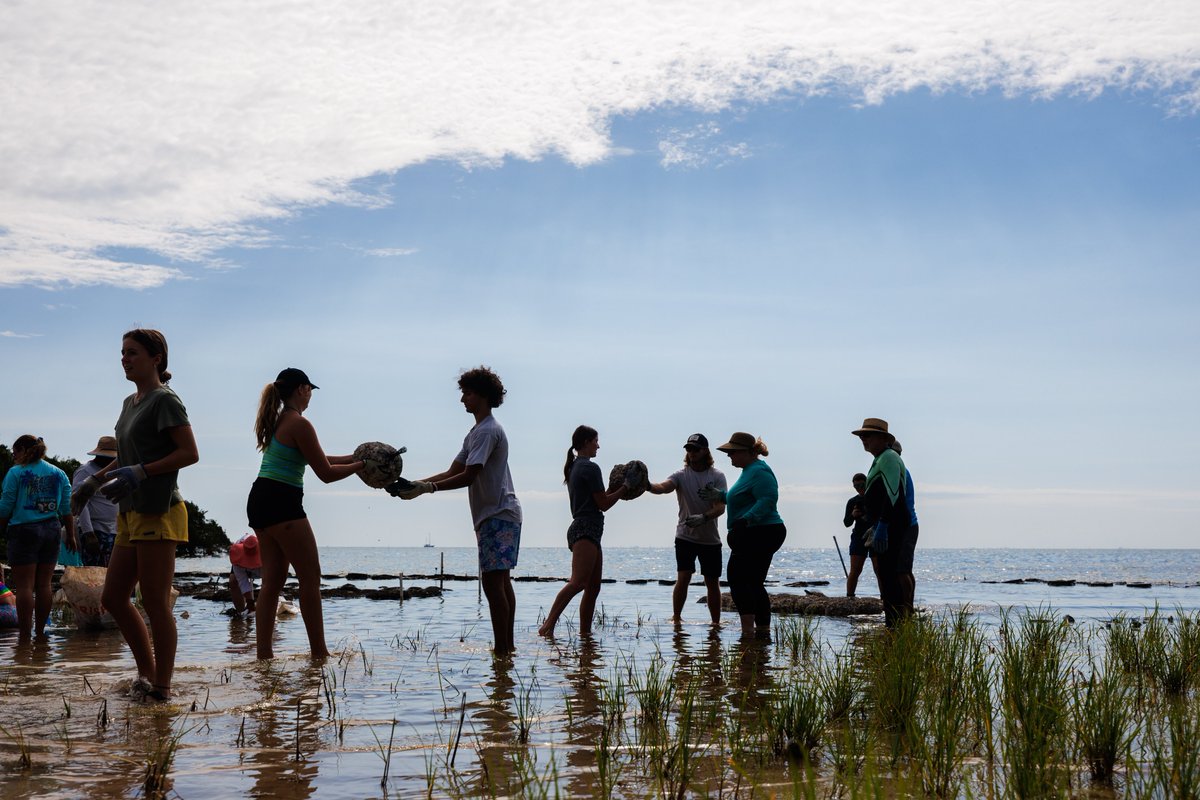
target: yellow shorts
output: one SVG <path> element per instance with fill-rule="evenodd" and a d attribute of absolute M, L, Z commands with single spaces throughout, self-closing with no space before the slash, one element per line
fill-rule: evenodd
<path fill-rule="evenodd" d="M 159 515 L 143 514 L 133 511 L 118 513 L 117 534 L 114 544 L 118 546 L 131 546 L 137 542 L 161 541 L 188 542 L 188 518 L 185 503 L 178 503 L 171 506 L 167 513 Z"/>

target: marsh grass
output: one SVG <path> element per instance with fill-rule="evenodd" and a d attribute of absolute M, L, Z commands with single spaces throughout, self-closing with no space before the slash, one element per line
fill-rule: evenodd
<path fill-rule="evenodd" d="M 0 732 L 13 743 L 17 752 L 17 768 L 23 771 L 32 770 L 33 762 L 32 753 L 29 742 L 24 732 L 21 724 L 18 720 L 15 725 L 15 732 L 11 732 L 0 724 Z"/>
<path fill-rule="evenodd" d="M 1074 662 L 1068 648 L 1074 629 L 1047 612 L 1023 611 L 1015 619 L 1007 612 L 1003 618 L 1000 634 L 1000 676 L 1003 747 L 1008 788 L 1015 797 L 1038 798 L 1060 796 L 1069 786 L 1070 771 L 1068 764 L 1071 753 L 1069 676 Z"/>
<path fill-rule="evenodd" d="M 168 735 L 158 738 L 153 749 L 146 759 L 142 787 L 146 798 L 164 798 L 170 787 L 170 772 L 182 740 L 192 729 L 187 726 L 188 717 L 186 713 Z"/>
<path fill-rule="evenodd" d="M 1073 688 L 1072 718 L 1080 755 L 1087 766 L 1093 781 L 1111 781 L 1116 765 L 1128 761 L 1132 743 L 1139 733 L 1140 725 L 1134 700 L 1134 687 L 1126 681 L 1117 656 L 1110 651 L 1099 665 L 1094 658 L 1089 664 L 1088 679 L 1079 681 Z"/>

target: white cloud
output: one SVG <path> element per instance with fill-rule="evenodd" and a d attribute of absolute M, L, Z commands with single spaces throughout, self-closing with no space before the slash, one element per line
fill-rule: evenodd
<path fill-rule="evenodd" d="M 36 338 L 42 336 L 42 334 L 38 334 L 20 333 L 8 330 L 0 331 L 0 337 L 21 339 Z"/>
<path fill-rule="evenodd" d="M 0 13 L 0 286 L 109 284 L 143 289 L 180 276 L 188 264 L 206 264 L 223 248 L 266 244 L 260 224 L 303 207 L 335 202 L 372 206 L 382 200 L 352 191 L 353 181 L 436 158 L 483 164 L 553 155 L 581 165 L 610 156 L 609 123 L 613 117 L 672 104 L 714 113 L 734 103 L 838 92 L 872 103 L 911 89 L 1089 95 L 1111 88 L 1156 92 L 1173 108 L 1192 113 L 1200 104 L 1200 5 L 1190 0 L 1015 0 L 1004 4 L 942 0 L 823 2 L 504 3 L 484 2 L 239 3 L 223 0 L 191 5 L 81 0 L 70 4 L 13 2 Z M 663 162 L 685 164 L 698 153 L 672 138 Z M 146 257 L 113 256 L 113 248 L 144 253 Z"/>
<path fill-rule="evenodd" d="M 660 164 L 667 168 L 675 167 L 694 168 L 710 165 L 720 167 L 732 161 L 749 157 L 750 153 L 748 143 L 732 143 L 722 140 L 722 130 L 715 121 L 707 121 L 687 130 L 671 129 L 658 144 L 661 155 Z"/>
<path fill-rule="evenodd" d="M 378 257 L 400 257 L 412 255 L 418 252 L 418 248 L 373 248 L 362 251 L 368 255 Z"/>

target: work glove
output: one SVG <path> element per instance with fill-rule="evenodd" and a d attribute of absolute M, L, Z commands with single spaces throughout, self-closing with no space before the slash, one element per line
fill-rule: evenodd
<path fill-rule="evenodd" d="M 709 519 L 703 514 L 693 514 L 687 516 L 684 521 L 684 524 L 689 528 L 696 528 L 705 524 Z"/>
<path fill-rule="evenodd" d="M 421 481 L 413 481 L 409 488 L 403 488 L 393 492 L 391 487 L 396 485 L 394 484 L 388 487 L 389 494 L 404 500 L 411 500 L 421 495 L 434 492 L 435 488 L 433 482 Z"/>
<path fill-rule="evenodd" d="M 886 553 L 888 549 L 888 527 L 887 523 L 881 520 L 875 524 L 871 547 L 872 552 L 878 555 Z"/>
<path fill-rule="evenodd" d="M 385 487 L 385 491 L 390 495 L 394 497 L 399 497 L 401 493 L 409 490 L 413 488 L 413 482 L 403 478 L 397 478 L 395 481 Z"/>
<path fill-rule="evenodd" d="M 99 480 L 94 476 L 89 476 L 77 487 L 72 489 L 71 498 L 71 512 L 73 516 L 78 516 L 99 489 L 101 485 Z"/>
<path fill-rule="evenodd" d="M 106 498 L 115 503 L 131 495 L 147 476 L 143 465 L 138 464 L 133 466 L 121 467 L 110 471 L 107 475 L 109 479 L 100 489 Z"/>
<path fill-rule="evenodd" d="M 703 500 L 710 502 L 725 502 L 726 498 L 726 493 L 716 488 L 712 482 L 710 482 L 698 491 L 698 496 Z"/>

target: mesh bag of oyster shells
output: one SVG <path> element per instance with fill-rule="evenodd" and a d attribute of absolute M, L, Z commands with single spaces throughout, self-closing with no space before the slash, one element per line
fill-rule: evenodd
<path fill-rule="evenodd" d="M 366 442 L 356 447 L 353 454 L 354 460 L 363 460 L 366 466 L 357 474 L 367 485 L 376 488 L 383 488 L 399 478 L 403 468 L 402 453 L 407 452 L 404 447 L 398 449 L 382 442 Z"/>
<path fill-rule="evenodd" d="M 608 491 L 611 492 L 625 482 L 626 476 L 632 472 L 633 478 L 631 482 L 632 490 L 626 495 L 625 499 L 633 499 L 644 493 L 648 486 L 648 468 L 641 460 L 634 460 L 623 464 L 616 464 L 610 472 Z"/>

